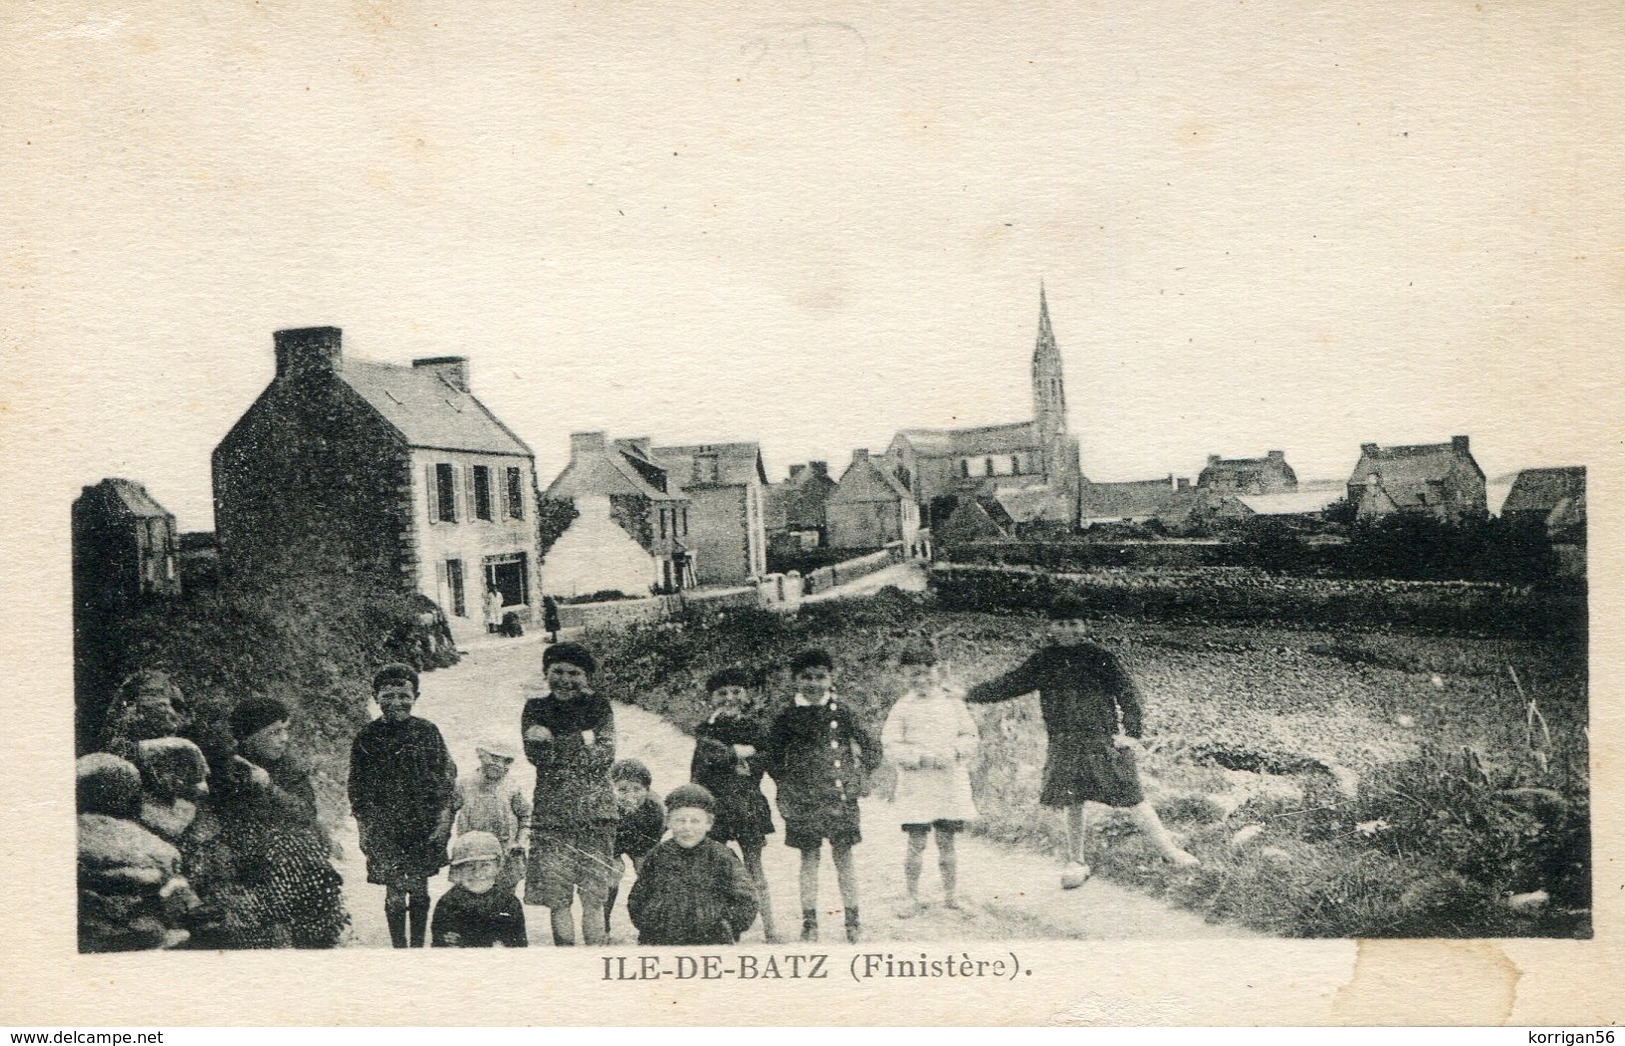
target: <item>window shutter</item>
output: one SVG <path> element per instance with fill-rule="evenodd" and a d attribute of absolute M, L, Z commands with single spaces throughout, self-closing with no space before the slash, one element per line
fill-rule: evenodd
<path fill-rule="evenodd" d="M 460 469 L 464 496 L 463 505 L 465 511 L 460 515 L 460 519 L 467 522 L 473 522 L 477 517 L 472 466 L 464 466 Z"/>
<path fill-rule="evenodd" d="M 438 495 L 436 483 L 436 469 L 433 463 L 424 465 L 426 496 L 428 517 L 431 523 L 438 521 Z"/>

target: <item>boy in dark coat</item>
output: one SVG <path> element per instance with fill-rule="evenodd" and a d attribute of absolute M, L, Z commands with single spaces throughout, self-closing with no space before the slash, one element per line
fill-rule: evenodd
<path fill-rule="evenodd" d="M 665 811 L 661 802 L 650 795 L 652 776 L 645 763 L 635 759 L 621 759 L 612 765 L 610 774 L 619 816 L 615 830 L 613 881 L 608 892 L 604 908 L 604 921 L 606 936 L 610 929 L 611 914 L 618 896 L 618 886 L 625 873 L 622 856 L 631 858 L 635 874 L 640 874 L 644 858 L 660 841 L 665 831 Z"/>
<path fill-rule="evenodd" d="M 432 927 L 432 946 L 437 947 L 489 948 L 494 946 L 525 948 L 528 944 L 522 903 L 502 881 L 507 856 L 501 842 L 491 833 L 476 830 L 460 834 L 451 847 L 449 875 L 454 885 L 435 905 Z"/>
<path fill-rule="evenodd" d="M 362 728 L 353 742 L 348 787 L 350 804 L 360 830 L 361 847 L 367 858 L 368 882 L 386 886 L 385 910 L 393 947 L 424 947 L 430 912 L 427 880 L 444 866 L 453 813 L 452 802 L 456 769 L 440 731 L 432 722 L 410 715 L 418 694 L 418 674 L 409 666 L 397 663 L 384 666 L 375 675 L 372 687 L 382 715 Z"/>
<path fill-rule="evenodd" d="M 757 912 L 756 890 L 739 858 L 725 845 L 707 836 L 713 822 L 714 800 L 706 789 L 691 782 L 671 791 L 666 800 L 671 837 L 651 850 L 628 898 L 628 908 L 642 946 L 698 946 L 735 944 L 741 930 L 755 919 Z"/>
<path fill-rule="evenodd" d="M 738 843 L 746 868 L 756 886 L 765 939 L 770 943 L 778 940 L 763 861 L 766 836 L 775 831 L 769 805 L 760 788 L 765 768 L 766 732 L 759 707 L 752 698 L 749 675 L 736 666 L 714 673 L 706 684 L 714 711 L 695 728 L 695 748 L 691 762 L 691 779 L 713 793 L 716 809 L 711 835 L 716 841 Z"/>
<path fill-rule="evenodd" d="M 571 905 L 579 892 L 583 912 L 582 937 L 587 945 L 602 945 L 605 933 L 600 915 L 615 875 L 614 835 L 618 813 L 609 775 L 615 752 L 614 713 L 608 698 L 591 691 L 590 680 L 598 665 L 589 650 L 575 642 L 548 646 L 543 659 L 550 693 L 526 701 L 520 722 L 525 756 L 536 768 L 531 844 L 524 901 L 549 907 L 554 944 L 567 947 L 577 943 Z"/>
<path fill-rule="evenodd" d="M 858 800 L 867 793 L 867 777 L 877 769 L 882 759 L 881 746 L 849 707 L 834 691 L 834 661 L 822 650 L 808 650 L 797 656 L 790 665 L 797 690 L 793 703 L 780 713 L 767 739 L 766 764 L 777 785 L 777 802 L 786 827 L 785 844 L 801 851 L 800 886 L 804 941 L 817 941 L 818 876 L 822 842 L 828 839 L 845 911 L 846 937 L 853 944 L 860 938 L 857 877 L 851 848 L 861 841 Z"/>
<path fill-rule="evenodd" d="M 1137 687 L 1120 661 L 1106 648 L 1082 638 L 1080 622 L 1068 622 L 1054 641 L 1005 674 L 971 687 L 964 700 L 979 703 L 1008 700 L 1036 690 L 1049 739 L 1040 804 L 1065 810 L 1067 833 L 1067 863 L 1062 876 L 1062 888 L 1077 888 L 1089 877 L 1090 869 L 1084 859 L 1085 803 L 1092 802 L 1123 809 L 1170 863 L 1192 867 L 1199 862 L 1174 840 L 1141 790 L 1134 754 L 1142 734 L 1142 713 Z"/>

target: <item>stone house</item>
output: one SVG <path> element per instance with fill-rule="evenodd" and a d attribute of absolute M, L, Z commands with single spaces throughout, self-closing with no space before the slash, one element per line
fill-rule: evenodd
<path fill-rule="evenodd" d="M 571 501 L 577 514 L 547 551 L 544 563 L 546 593 L 560 599 L 602 591 L 615 591 L 630 596 L 643 596 L 655 591 L 676 591 L 696 585 L 696 563 L 691 550 L 690 499 L 674 490 L 666 469 L 654 459 L 649 438 L 610 440 L 600 431 L 572 433 L 570 461 L 545 492 L 548 499 Z"/>
<path fill-rule="evenodd" d="M 767 541 L 763 505 L 767 483 L 759 446 L 754 441 L 652 448 L 652 459 L 665 470 L 670 484 L 688 498 L 691 530 L 686 537 L 694 558 L 695 574 L 699 584 L 741 584 L 766 573 Z"/>
<path fill-rule="evenodd" d="M 933 544 L 940 547 L 973 542 L 1002 541 L 1014 540 L 1017 530 L 1016 523 L 998 499 L 985 495 L 980 496 L 964 495 L 956 498 L 952 509 L 932 529 Z"/>
<path fill-rule="evenodd" d="M 1512 523 L 1545 530 L 1555 539 L 1559 533 L 1572 531 L 1577 523 L 1582 536 L 1585 522 L 1586 470 L 1584 466 L 1524 469 L 1518 473 L 1501 507 L 1501 517 Z"/>
<path fill-rule="evenodd" d="M 1206 466 L 1198 476 L 1196 486 L 1228 494 L 1247 495 L 1271 495 L 1297 491 L 1298 482 L 1295 472 L 1285 461 L 1284 450 L 1270 450 L 1264 458 L 1225 459 L 1218 455 L 1209 455 Z"/>
<path fill-rule="evenodd" d="M 1443 520 L 1482 517 L 1486 514 L 1486 480 L 1469 449 L 1469 436 L 1457 435 L 1449 443 L 1385 447 L 1372 443 L 1362 445 L 1360 457 L 1348 481 L 1348 499 L 1357 520 L 1370 520 L 1396 513 L 1424 515 Z"/>
<path fill-rule="evenodd" d="M 138 483 L 123 478 L 108 478 L 84 488 L 71 507 L 71 554 L 76 742 L 85 751 L 99 723 L 100 711 L 128 668 L 118 636 L 122 617 L 149 601 L 179 596 L 182 592 L 176 519 Z"/>
<path fill-rule="evenodd" d="M 827 461 L 811 461 L 804 464 L 790 465 L 788 478 L 767 488 L 764 499 L 764 524 L 770 548 L 801 549 L 820 547 L 826 543 L 826 524 L 825 505 L 837 482 L 829 476 Z"/>
<path fill-rule="evenodd" d="M 441 607 L 459 638 L 484 632 L 485 593 L 496 591 L 506 612 L 531 621 L 538 600 L 535 459 L 530 449 L 471 393 L 467 358 L 452 356 L 417 359 L 407 366 L 344 358 L 340 328 L 320 327 L 275 332 L 275 377 L 213 451 L 215 526 L 227 582 L 262 588 L 308 575 L 342 573 L 405 593 L 420 593 Z"/>
<path fill-rule="evenodd" d="M 854 450 L 852 461 L 826 502 L 826 522 L 829 548 L 876 549 L 898 541 L 912 549 L 918 542 L 920 526 L 919 506 L 913 494 L 886 466 L 885 459 L 872 456 L 867 449 Z"/>
<path fill-rule="evenodd" d="M 906 429 L 898 432 L 887 448 L 884 467 L 915 497 L 924 527 L 934 525 L 933 513 L 945 515 L 953 509 L 958 495 L 991 495 L 1004 488 L 1044 488 L 1047 492 L 1043 517 L 1070 527 L 1077 523 L 1077 496 L 1082 480 L 1078 439 L 1069 434 L 1062 362 L 1041 288 L 1038 335 L 1030 363 L 1034 416 L 1028 421 L 958 429 Z"/>
<path fill-rule="evenodd" d="M 1164 479 L 1101 483 L 1085 482 L 1080 495 L 1080 525 L 1085 528 L 1102 524 L 1155 524 L 1171 532 L 1189 531 L 1216 523 L 1235 521 L 1253 514 L 1239 496 L 1193 486 L 1187 478 L 1170 475 Z"/>

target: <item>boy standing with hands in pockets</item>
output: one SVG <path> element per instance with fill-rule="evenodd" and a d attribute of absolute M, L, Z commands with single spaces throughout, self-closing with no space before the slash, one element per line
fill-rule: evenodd
<path fill-rule="evenodd" d="M 553 939 L 556 946 L 573 946 L 576 941 L 571 905 L 578 892 L 583 907 L 582 936 L 587 945 L 601 945 L 606 940 L 602 912 L 615 871 L 614 835 L 618 812 L 609 773 L 615 757 L 615 717 L 609 699 L 592 691 L 590 681 L 598 666 L 592 653 L 578 643 L 563 643 L 546 648 L 543 661 L 550 693 L 526 701 L 520 721 L 525 756 L 536 768 L 531 844 L 526 877 L 525 902 L 549 907 Z"/>

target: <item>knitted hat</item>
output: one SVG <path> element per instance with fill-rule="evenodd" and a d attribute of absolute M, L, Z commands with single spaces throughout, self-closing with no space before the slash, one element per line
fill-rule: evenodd
<path fill-rule="evenodd" d="M 665 805 L 669 813 L 684 808 L 699 809 L 714 815 L 715 801 L 711 792 L 699 784 L 691 782 L 676 787 L 666 796 Z"/>
<path fill-rule="evenodd" d="M 475 747 L 476 753 L 483 753 L 515 761 L 520 753 L 519 747 L 514 743 L 493 737 L 485 737 L 476 743 Z"/>
<path fill-rule="evenodd" d="M 556 663 L 565 663 L 575 665 L 590 675 L 597 671 L 598 663 L 590 651 L 583 645 L 573 642 L 563 642 L 546 647 L 543 657 L 543 666 L 544 670 Z"/>
<path fill-rule="evenodd" d="M 137 746 L 137 763 L 143 785 L 146 790 L 164 798 L 192 798 L 208 791 L 205 783 L 209 768 L 201 749 L 189 740 L 173 737 L 140 741 Z"/>
<path fill-rule="evenodd" d="M 920 640 L 906 646 L 900 656 L 900 664 L 905 666 L 914 665 L 935 665 L 939 660 L 934 646 L 927 641 Z"/>
<path fill-rule="evenodd" d="M 254 695 L 238 703 L 229 714 L 228 723 L 234 737 L 239 741 L 245 740 L 265 728 L 287 720 L 291 717 L 291 711 L 285 703 L 269 696 Z"/>
<path fill-rule="evenodd" d="M 752 685 L 749 675 L 742 667 L 732 666 L 713 673 L 708 679 L 705 685 L 707 693 L 713 693 L 724 686 L 734 686 L 748 689 Z"/>
<path fill-rule="evenodd" d="M 419 689 L 419 677 L 417 671 L 407 664 L 397 662 L 387 664 L 377 670 L 372 681 L 372 687 L 374 694 L 387 685 L 409 684 L 415 695 Z"/>
<path fill-rule="evenodd" d="M 834 668 L 833 660 L 827 652 L 821 649 L 808 649 L 797 654 L 791 663 L 791 670 L 793 674 L 798 674 L 807 668 L 822 667 L 833 672 Z"/>
<path fill-rule="evenodd" d="M 480 860 L 491 860 L 501 862 L 504 858 L 502 847 L 498 839 L 492 833 L 481 831 L 471 831 L 458 836 L 453 842 L 450 849 L 450 866 L 455 866 Z"/>
<path fill-rule="evenodd" d="M 76 804 L 78 813 L 101 814 L 117 818 L 132 819 L 139 814 L 142 792 L 140 774 L 133 764 L 110 753 L 98 752 L 80 757 L 76 762 Z"/>
<path fill-rule="evenodd" d="M 652 777 L 651 773 L 645 764 L 639 760 L 629 758 L 616 761 L 611 767 L 610 776 L 612 781 L 631 781 L 641 784 L 645 789 L 652 786 Z"/>

